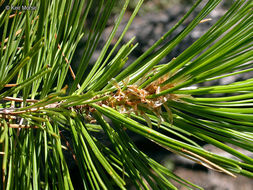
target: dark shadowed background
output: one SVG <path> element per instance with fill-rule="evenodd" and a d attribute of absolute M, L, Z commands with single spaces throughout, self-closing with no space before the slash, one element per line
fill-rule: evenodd
<path fill-rule="evenodd" d="M 189 9 L 195 0 L 146 0 L 141 9 L 138 15 L 121 43 L 121 45 L 125 44 L 134 36 L 136 36 L 135 43 L 140 43 L 130 56 L 126 66 L 131 63 L 146 50 L 175 24 Z M 163 149 L 142 137 L 135 134 L 130 134 L 136 143 L 138 147 L 156 160 L 163 163 L 167 167 L 173 170 L 177 175 L 203 187 L 205 190 L 253 190 L 253 180 L 242 176 L 235 178 L 213 171 L 191 161 L 176 155 L 172 154 L 168 151 Z M 207 31 L 209 27 L 213 25 L 226 11 L 232 3 L 232 0 L 225 0 L 208 16 L 211 20 L 200 24 L 169 54 L 167 56 L 161 63 L 169 62 L 172 58 L 176 57 Z M 120 8 L 119 7 L 125 2 L 121 0 L 115 8 L 114 13 L 109 22 L 102 36 L 97 49 L 91 59 L 90 66 L 95 62 L 104 44 L 112 29 L 114 21 Z M 253 73 L 242 74 L 244 75 L 237 75 L 208 83 L 200 84 L 205 86 L 214 85 L 225 84 L 252 77 Z M 116 36 L 119 37 L 125 26 L 138 0 L 131 0 L 130 6 L 126 15 L 124 18 Z M 224 156 L 231 157 L 231 155 L 211 145 L 201 143 L 208 149 L 213 152 Z M 82 55 L 82 51 L 85 45 L 85 38 L 80 44 L 75 54 L 73 61 L 81 59 Z M 200 6 L 193 14 L 172 36 L 172 37 L 178 34 L 182 30 L 201 9 Z M 242 152 L 252 157 L 253 157 L 252 153 L 248 152 Z M 186 189 L 177 184 L 176 184 L 179 189 L 181 190 Z M 110 45 L 112 49 L 114 44 Z M 116 39 L 112 42 L 115 43 Z"/>

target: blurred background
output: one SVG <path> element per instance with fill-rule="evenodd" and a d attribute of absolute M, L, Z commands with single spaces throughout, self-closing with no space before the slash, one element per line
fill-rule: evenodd
<path fill-rule="evenodd" d="M 129 59 L 126 66 L 131 63 L 144 52 L 157 40 L 172 27 L 176 24 L 183 15 L 188 11 L 195 1 L 193 0 L 145 0 L 145 1 L 138 15 L 135 19 L 120 45 L 126 44 L 133 36 L 136 36 L 135 43 L 139 44 L 129 57 Z M 203 187 L 206 190 L 253 190 L 253 180 L 245 177 L 239 176 L 235 178 L 211 170 L 184 158 L 171 153 L 167 150 L 163 149 L 155 144 L 135 134 L 128 134 L 133 138 L 139 148 L 157 161 L 174 171 L 177 175 Z M 176 57 L 201 36 L 223 15 L 233 2 L 233 0 L 223 0 L 221 4 L 214 10 L 210 14 L 207 18 L 211 20 L 200 24 L 164 59 L 160 63 L 168 63 L 172 58 Z M 113 27 L 113 24 L 118 15 L 117 15 L 124 2 L 123 0 L 119 0 L 117 4 L 102 36 L 97 49 L 91 59 L 90 66 L 91 67 L 98 57 L 102 48 L 106 41 Z M 249 78 L 252 78 L 253 73 L 247 73 L 249 74 L 238 75 L 215 81 L 210 81 L 209 83 L 199 84 L 204 86 L 224 84 L 228 84 L 232 82 Z M 111 48 L 113 47 L 124 28 L 128 20 L 138 1 L 139 0 L 131 0 L 129 7 L 116 36 L 116 37 L 112 43 Z M 177 31 L 172 34 L 171 39 L 185 28 L 189 23 L 199 12 L 207 0 L 204 0 L 200 7 L 197 8 L 190 18 L 185 21 L 183 25 L 178 28 Z M 227 157 L 231 157 L 231 155 L 211 145 L 204 144 L 196 139 L 193 139 L 210 151 Z M 85 46 L 85 39 L 83 39 L 76 52 L 73 61 L 77 63 L 81 59 L 84 46 Z M 253 157 L 252 153 L 236 149 L 252 157 Z M 178 184 L 174 184 L 181 190 L 186 189 Z M 89 18 L 93 18 L 91 14 Z"/>

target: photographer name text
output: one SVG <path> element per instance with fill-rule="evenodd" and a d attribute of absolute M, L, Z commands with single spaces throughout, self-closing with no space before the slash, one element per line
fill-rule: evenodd
<path fill-rule="evenodd" d="M 7 10 L 22 11 L 33 11 L 37 9 L 37 7 L 35 6 L 28 6 L 24 5 L 20 6 L 14 6 L 12 5 L 8 6 L 8 5 L 4 8 Z"/>

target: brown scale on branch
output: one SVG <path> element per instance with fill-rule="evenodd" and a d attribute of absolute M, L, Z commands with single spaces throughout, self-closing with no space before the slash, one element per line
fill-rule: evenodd
<path fill-rule="evenodd" d="M 173 94 L 169 94 L 155 98 L 146 98 L 151 95 L 157 94 L 166 89 L 174 87 L 174 84 L 168 84 L 161 87 L 161 84 L 169 78 L 168 74 L 153 82 L 145 88 L 141 89 L 135 84 L 131 85 L 127 85 L 127 81 L 122 81 L 125 87 L 123 90 L 118 83 L 114 82 L 114 85 L 117 89 L 117 91 L 111 93 L 108 99 L 100 101 L 96 103 L 101 106 L 105 105 L 117 110 L 121 113 L 131 115 L 129 114 L 134 113 L 137 115 L 142 115 L 146 121 L 149 127 L 153 127 L 150 119 L 141 108 L 145 108 L 149 110 L 155 114 L 158 118 L 158 122 L 157 126 L 159 127 L 162 121 L 164 121 L 162 114 L 162 105 L 168 114 L 168 117 L 171 124 L 173 121 L 172 113 L 169 108 L 165 103 L 169 100 L 176 100 L 176 101 L 180 100 L 180 95 Z M 86 115 L 91 116 L 92 112 L 88 106 L 86 106 Z M 90 117 L 88 120 L 94 122 L 94 118 Z M 95 99 L 97 98 L 92 98 Z"/>

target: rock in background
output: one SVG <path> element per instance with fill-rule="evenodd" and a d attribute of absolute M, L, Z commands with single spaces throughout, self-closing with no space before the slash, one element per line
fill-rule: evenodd
<path fill-rule="evenodd" d="M 181 177 L 186 179 L 203 187 L 207 190 L 253 190 L 253 180 L 242 176 L 236 178 L 217 172 L 209 170 L 204 167 L 183 158 L 177 155 L 172 154 L 145 140 L 141 137 L 137 135 L 131 134 L 138 147 L 156 160 L 173 169 L 175 173 Z M 177 3 L 172 6 L 160 7 L 159 11 L 155 10 L 155 12 L 146 12 L 141 11 L 141 14 L 137 16 L 123 39 L 119 47 L 126 43 L 134 36 L 136 36 L 135 42 L 139 44 L 129 57 L 129 59 L 126 66 L 130 64 L 143 53 L 157 40 L 179 21 L 180 18 L 189 10 L 191 5 Z M 172 58 L 176 57 L 200 37 L 226 12 L 228 3 L 230 5 L 232 1 L 229 0 L 224 2 L 213 11 L 210 14 L 207 18 L 211 18 L 212 20 L 199 24 L 180 44 L 161 61 L 161 63 L 168 63 Z M 98 48 L 95 52 L 90 62 L 91 65 L 94 64 L 98 57 L 113 27 L 113 23 L 117 15 L 110 20 L 103 34 L 99 43 Z M 207 86 L 212 85 L 221 85 L 228 84 L 235 81 L 247 79 L 253 77 L 253 72 L 229 77 L 220 80 L 207 82 L 201 85 Z M 125 17 L 110 48 L 116 43 L 117 37 L 119 37 L 132 13 L 128 12 Z M 197 14 L 201 10 L 200 6 L 187 21 L 174 32 L 174 36 L 184 29 Z M 85 45 L 85 40 L 83 40 L 76 53 L 75 57 L 76 61 L 81 59 L 82 50 Z M 220 154 L 219 149 L 210 145 L 205 145 L 211 147 L 211 151 Z M 149 2 L 152 6 L 161 1 L 155 0 Z M 177 184 L 175 185 L 181 190 L 187 189 Z M 226 155 L 225 156 L 230 157 L 230 155 Z M 253 157 L 252 153 L 250 156 Z"/>

